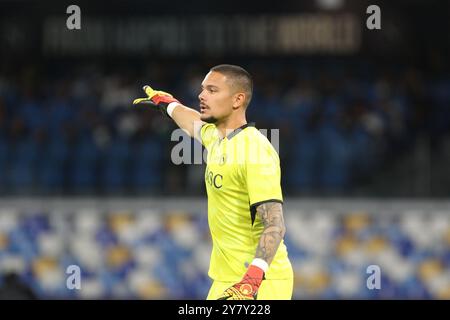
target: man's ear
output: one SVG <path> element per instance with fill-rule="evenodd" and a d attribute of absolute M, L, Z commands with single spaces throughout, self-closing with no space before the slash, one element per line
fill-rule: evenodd
<path fill-rule="evenodd" d="M 245 99 L 246 99 L 246 95 L 245 94 L 241 92 L 242 93 L 237 93 L 234 95 L 233 108 L 235 110 L 244 105 Z"/>

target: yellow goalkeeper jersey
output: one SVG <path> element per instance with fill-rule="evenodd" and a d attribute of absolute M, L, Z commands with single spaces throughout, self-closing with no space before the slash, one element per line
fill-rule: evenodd
<path fill-rule="evenodd" d="M 229 133 L 222 139 L 214 124 L 205 124 L 201 129 L 200 134 L 203 144 L 208 151 L 205 175 L 205 181 L 208 198 L 208 219 L 213 245 L 208 275 L 214 280 L 221 281 L 239 281 L 245 273 L 248 266 L 254 258 L 259 240 L 263 230 L 263 224 L 260 217 L 256 215 L 256 207 L 261 203 L 273 201 L 282 203 L 283 199 L 280 182 L 281 177 L 279 156 L 268 139 L 251 124 L 247 124 Z M 284 241 L 282 241 L 278 249 L 274 259 L 265 275 L 265 279 L 288 279 L 294 277 Z"/>

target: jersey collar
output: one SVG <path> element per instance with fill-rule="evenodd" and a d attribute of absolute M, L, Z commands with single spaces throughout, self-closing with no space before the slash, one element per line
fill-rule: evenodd
<path fill-rule="evenodd" d="M 248 127 L 255 127 L 255 123 L 254 122 L 250 122 L 250 123 L 245 124 L 242 126 L 238 128 L 237 128 L 227 135 L 226 138 L 229 140 L 240 132 L 244 129 Z"/>

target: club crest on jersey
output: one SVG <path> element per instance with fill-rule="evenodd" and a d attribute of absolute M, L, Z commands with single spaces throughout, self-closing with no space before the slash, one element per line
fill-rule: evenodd
<path fill-rule="evenodd" d="M 227 159 L 227 155 L 225 154 L 223 154 L 220 159 L 219 161 L 219 165 L 224 165 L 226 163 Z"/>

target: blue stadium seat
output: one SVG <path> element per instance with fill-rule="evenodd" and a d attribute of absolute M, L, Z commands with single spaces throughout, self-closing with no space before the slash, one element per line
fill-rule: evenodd
<path fill-rule="evenodd" d="M 73 106 L 66 101 L 54 101 L 49 103 L 49 124 L 48 128 L 52 134 L 58 134 L 62 125 L 69 123 L 74 119 L 75 115 L 75 111 Z"/>
<path fill-rule="evenodd" d="M 134 188 L 139 191 L 153 190 L 158 189 L 161 191 L 162 179 L 161 165 L 162 157 L 162 152 L 160 144 L 155 140 L 151 138 L 148 138 L 136 146 L 136 151 L 133 156 L 132 171 L 132 180 Z"/>
<path fill-rule="evenodd" d="M 76 192 L 90 192 L 97 187 L 97 162 L 100 156 L 100 151 L 91 137 L 83 137 L 76 147 L 73 157 L 71 160 L 70 177 L 70 187 Z"/>
<path fill-rule="evenodd" d="M 128 176 L 127 171 L 131 154 L 129 141 L 120 138 L 112 141 L 109 147 L 104 154 L 104 159 L 102 163 L 102 170 L 101 183 L 104 189 L 111 192 L 122 191 L 128 186 Z"/>
<path fill-rule="evenodd" d="M 27 101 L 18 106 L 19 114 L 24 121 L 25 121 L 25 125 L 33 131 L 38 128 L 42 128 L 46 126 L 48 122 L 47 115 L 48 117 L 47 105 L 43 104 L 39 104 L 38 102 L 34 101 Z"/>
<path fill-rule="evenodd" d="M 7 174 L 9 170 L 9 160 L 10 150 L 11 148 L 7 139 L 3 138 L 0 138 L 0 191 L 7 190 L 8 190 L 8 174 Z"/>
<path fill-rule="evenodd" d="M 41 160 L 38 164 L 37 175 L 37 182 L 42 191 L 49 192 L 61 192 L 65 182 L 65 166 L 70 156 L 70 152 L 69 147 L 65 141 L 59 136 L 53 136 L 53 139 L 49 143 Z"/>
<path fill-rule="evenodd" d="M 319 168 L 318 166 L 320 159 L 320 142 L 317 136 L 314 132 L 304 132 L 299 134 L 296 144 L 293 151 L 293 156 L 294 160 L 291 168 L 291 175 L 288 177 L 291 185 L 295 186 L 296 189 L 302 191 L 308 191 L 315 187 Z"/>
<path fill-rule="evenodd" d="M 18 142 L 13 149 L 10 165 L 10 176 L 9 178 L 11 190 L 18 192 L 28 191 L 33 188 L 34 181 L 35 167 L 38 157 L 38 145 L 29 137 Z"/>
<path fill-rule="evenodd" d="M 324 127 L 321 131 L 321 149 L 322 169 L 320 172 L 320 182 L 323 189 L 329 191 L 341 191 L 350 184 L 350 172 L 352 157 L 352 146 L 348 136 L 344 134 L 335 128 L 330 127 L 328 128 Z"/>

